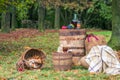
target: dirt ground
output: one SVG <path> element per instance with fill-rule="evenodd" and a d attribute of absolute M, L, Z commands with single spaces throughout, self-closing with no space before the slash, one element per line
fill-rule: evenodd
<path fill-rule="evenodd" d="M 16 29 L 16 30 L 9 33 L 4 33 L 0 32 L 0 43 L 2 41 L 15 40 L 22 38 L 31 37 L 39 36 L 43 35 L 47 33 L 51 33 L 58 32 L 58 30 L 45 30 L 45 32 L 39 32 L 38 30 L 34 29 Z"/>

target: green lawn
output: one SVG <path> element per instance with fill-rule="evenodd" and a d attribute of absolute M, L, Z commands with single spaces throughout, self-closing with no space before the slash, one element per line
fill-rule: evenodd
<path fill-rule="evenodd" d="M 71 71 L 64 71 L 58 72 L 54 71 L 52 63 L 52 58 L 51 54 L 56 51 L 59 44 L 59 37 L 57 32 L 55 33 L 48 33 L 42 36 L 38 36 L 33 38 L 24 38 L 20 40 L 16 41 L 5 42 L 1 42 L 0 44 L 2 47 L 2 51 L 0 53 L 0 80 L 4 79 L 9 80 L 119 80 L 120 76 L 119 75 L 115 76 L 109 76 L 102 73 L 95 75 L 91 75 L 86 69 L 81 66 L 74 66 Z M 31 70 L 33 71 L 27 70 L 23 72 L 17 72 L 16 70 L 16 66 L 15 66 L 18 59 L 23 51 L 25 51 L 24 48 L 24 47 L 28 46 L 34 48 L 42 48 L 46 53 L 47 57 L 46 61 L 45 68 L 41 70 Z M 107 41 L 110 39 L 111 31 L 95 31 L 92 33 L 99 35 L 103 35 L 105 36 Z"/>

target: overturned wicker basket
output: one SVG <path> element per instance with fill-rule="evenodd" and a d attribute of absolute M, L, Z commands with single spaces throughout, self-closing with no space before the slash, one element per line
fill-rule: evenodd
<path fill-rule="evenodd" d="M 42 50 L 39 49 L 33 49 L 33 48 L 31 48 L 27 50 L 21 56 L 16 65 L 18 71 L 21 71 L 25 69 L 30 69 L 31 70 L 31 69 L 41 69 L 42 68 L 45 61 L 46 56 L 45 56 L 45 52 L 42 51 Z M 36 62 L 34 60 L 37 60 Z M 34 62 L 34 65 L 33 65 Z M 35 65 L 37 65 L 35 66 Z M 35 59 L 34 59 L 35 58 Z M 37 67 L 36 67 L 37 66 Z"/>

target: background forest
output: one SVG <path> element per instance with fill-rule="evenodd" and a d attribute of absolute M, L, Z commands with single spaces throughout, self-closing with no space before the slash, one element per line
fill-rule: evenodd
<path fill-rule="evenodd" d="M 82 27 L 87 28 L 96 28 L 107 29 L 111 30 L 112 29 L 111 24 L 112 20 L 112 13 L 111 8 L 112 4 L 112 0 L 1 0 L 0 3 L 0 27 L 2 32 L 10 32 L 10 30 L 15 30 L 15 28 L 35 28 L 41 31 L 43 31 L 46 29 L 58 29 L 63 25 L 67 25 L 70 23 L 74 16 L 74 14 L 77 14 L 77 18 L 81 21 Z"/>

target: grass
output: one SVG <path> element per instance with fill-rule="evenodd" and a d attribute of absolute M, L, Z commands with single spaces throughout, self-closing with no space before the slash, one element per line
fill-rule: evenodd
<path fill-rule="evenodd" d="M 109 76 L 105 74 L 102 73 L 94 75 L 89 74 L 89 72 L 84 67 L 80 66 L 75 66 L 69 71 L 62 71 L 58 72 L 54 71 L 52 63 L 52 58 L 51 54 L 56 51 L 59 44 L 59 38 L 58 33 L 49 33 L 42 36 L 38 36 L 33 38 L 24 38 L 18 41 L 8 42 L 0 43 L 3 47 L 3 51 L 0 52 L 0 80 L 33 80 L 119 80 L 120 76 L 119 75 L 113 76 Z M 28 46 L 34 48 L 42 48 L 46 53 L 47 57 L 45 66 L 46 67 L 41 70 L 25 70 L 24 72 L 20 72 L 16 71 L 16 66 L 15 66 L 17 61 L 21 54 L 21 53 L 25 51 L 24 47 Z M 99 35 L 103 35 L 105 36 L 107 41 L 110 39 L 111 31 L 92 31 L 92 33 Z"/>

